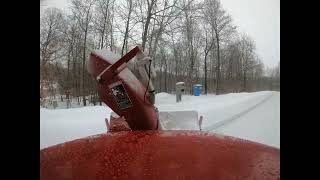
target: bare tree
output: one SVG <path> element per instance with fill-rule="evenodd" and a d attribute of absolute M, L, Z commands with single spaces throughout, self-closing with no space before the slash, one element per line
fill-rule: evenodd
<path fill-rule="evenodd" d="M 193 76 L 194 76 L 193 72 L 194 72 L 196 61 L 196 53 L 197 49 L 195 45 L 196 33 L 197 30 L 198 32 L 197 25 L 198 27 L 197 21 L 198 19 L 197 14 L 198 6 L 197 8 L 194 2 L 193 4 L 193 0 L 185 0 L 180 2 L 179 6 L 181 7 L 182 11 L 182 17 L 181 28 L 184 39 L 185 49 L 184 54 L 186 69 L 185 67 L 186 72 L 187 70 L 186 87 L 189 91 L 191 94 L 192 88 Z"/>
<path fill-rule="evenodd" d="M 250 37 L 245 34 L 244 33 L 241 37 L 240 45 L 241 51 L 241 55 L 240 59 L 242 66 L 243 89 L 241 90 L 246 91 L 247 89 L 247 81 L 248 71 L 253 67 L 254 59 L 254 54 L 255 46 L 254 42 Z"/>
<path fill-rule="evenodd" d="M 62 27 L 63 23 L 63 17 L 62 13 L 59 9 L 55 8 L 50 8 L 46 10 L 44 15 L 41 19 L 40 24 L 40 59 L 42 63 L 41 65 L 44 65 L 49 62 L 57 59 L 60 58 L 58 51 L 62 49 L 60 45 Z"/>
<path fill-rule="evenodd" d="M 204 16 L 211 27 L 212 33 L 214 35 L 216 42 L 217 59 L 216 74 L 216 94 L 220 94 L 221 66 L 220 51 L 221 41 L 225 40 L 224 39 L 224 38 L 228 38 L 232 32 L 234 32 L 235 28 L 232 24 L 232 20 L 231 16 L 227 14 L 225 10 L 223 9 L 219 0 L 209 0 L 205 2 L 205 7 L 203 12 Z"/>
<path fill-rule="evenodd" d="M 62 35 L 63 20 L 63 16 L 62 11 L 56 8 L 48 8 L 44 13 L 43 17 L 40 20 L 40 81 L 41 79 L 40 88 L 41 94 L 43 91 L 43 86 L 48 82 L 53 80 L 51 75 L 51 78 L 50 75 L 50 71 L 49 73 L 50 68 L 47 65 L 60 58 L 65 55 L 62 51 L 61 39 Z"/>
<path fill-rule="evenodd" d="M 207 94 L 208 90 L 207 74 L 208 70 L 207 64 L 208 54 L 213 47 L 214 43 L 214 39 L 210 36 L 206 27 L 203 27 L 203 28 L 205 32 L 204 35 L 205 33 L 205 39 L 204 56 L 204 86 L 205 94 Z"/>
<path fill-rule="evenodd" d="M 147 8 L 146 21 L 144 23 L 144 28 L 142 36 L 142 49 L 144 52 L 145 48 L 145 47 L 147 39 L 147 35 L 149 28 L 150 23 L 153 11 L 155 5 L 157 0 L 147 0 Z"/>
<path fill-rule="evenodd" d="M 110 32 L 109 30 L 110 36 L 110 50 L 115 52 L 116 53 L 115 43 L 114 36 L 114 14 L 113 12 L 110 16 Z M 114 0 L 111 4 L 111 11 L 114 12 L 115 3 L 113 2 L 115 2 Z"/>
<path fill-rule="evenodd" d="M 78 24 L 84 35 L 83 46 L 82 54 L 83 52 L 82 61 L 82 89 L 83 105 L 86 106 L 85 87 L 85 68 L 86 56 L 87 40 L 89 24 L 91 23 L 92 19 L 92 7 L 94 3 L 94 0 L 73 0 L 71 1 L 72 5 L 72 10 L 73 14 L 77 20 Z"/>
<path fill-rule="evenodd" d="M 112 15 L 113 11 L 111 11 L 111 4 L 115 1 L 113 0 L 97 0 L 96 2 L 97 4 L 95 10 L 94 26 L 100 37 L 99 40 L 99 48 L 101 49 L 106 46 L 107 38 L 110 32 L 111 20 L 111 13 Z"/>
<path fill-rule="evenodd" d="M 64 48 L 66 52 L 66 55 L 67 67 L 65 80 L 64 87 L 67 91 L 73 88 L 74 93 L 72 94 L 77 94 L 74 92 L 78 92 L 78 82 L 80 82 L 80 76 L 78 77 L 76 73 L 77 69 L 81 67 L 76 64 L 79 64 L 81 60 L 79 54 L 81 54 L 80 49 L 81 51 L 83 43 L 82 40 L 82 32 L 78 25 L 77 21 L 75 16 L 71 15 L 67 17 L 67 22 L 68 22 L 63 30 Z"/>
<path fill-rule="evenodd" d="M 182 12 L 182 10 L 176 7 L 177 1 L 178 0 L 175 0 L 170 4 L 169 0 L 164 0 L 163 3 L 163 4 L 160 8 L 162 9 L 160 10 L 155 10 L 157 11 L 152 14 L 155 15 L 151 18 L 154 19 L 154 27 L 152 33 L 153 35 L 154 33 L 155 40 L 153 44 L 153 47 L 149 49 L 151 55 L 155 55 L 156 53 L 159 40 L 161 39 L 164 32 L 168 34 L 170 30 L 165 29 L 178 18 Z M 150 41 L 150 48 L 152 43 Z"/>
<path fill-rule="evenodd" d="M 142 49 L 145 50 L 148 35 L 149 31 L 149 27 L 152 19 L 155 19 L 153 20 L 157 21 L 156 16 L 163 16 L 168 12 L 173 12 L 172 10 L 176 5 L 177 0 L 174 0 L 170 5 L 168 0 L 166 0 L 162 3 L 164 3 L 161 7 L 160 5 L 162 4 L 157 2 L 159 1 L 155 0 L 146 0 L 147 4 L 144 4 L 144 1 L 140 0 L 138 4 L 139 4 L 141 20 L 139 21 L 141 22 L 143 26 L 142 39 Z M 172 21 L 171 22 L 168 20 L 167 24 L 171 23 Z M 170 15 L 167 15 L 167 17 L 174 16 Z M 156 8 L 159 7 L 160 7 L 160 9 Z M 159 14 L 159 13 L 163 13 L 160 15 Z M 162 11 L 167 11 L 165 12 Z"/>
<path fill-rule="evenodd" d="M 126 18 L 127 18 L 126 23 L 125 31 L 124 36 L 122 48 L 121 52 L 121 56 L 123 56 L 126 49 L 127 52 L 128 42 L 129 30 L 131 15 L 133 11 L 133 0 L 129 0 L 125 2 L 127 2 L 127 8 L 128 14 Z"/>

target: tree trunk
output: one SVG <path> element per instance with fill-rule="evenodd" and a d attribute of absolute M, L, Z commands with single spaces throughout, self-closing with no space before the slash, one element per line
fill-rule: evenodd
<path fill-rule="evenodd" d="M 114 15 L 111 16 L 110 31 L 110 49 L 111 51 L 116 53 L 113 48 L 114 46 L 113 30 L 113 25 Z M 112 12 L 114 12 L 114 1 L 112 7 Z"/>
<path fill-rule="evenodd" d="M 104 45 L 104 41 L 105 31 L 106 22 L 105 21 L 107 20 L 105 20 L 103 26 L 103 28 L 101 34 L 101 40 L 100 49 L 103 49 Z"/>
<path fill-rule="evenodd" d="M 216 75 L 216 95 L 219 95 L 220 93 L 220 50 L 219 41 L 219 37 L 217 33 L 216 32 L 217 48 L 217 60 Z"/>
<path fill-rule="evenodd" d="M 159 90 L 161 93 L 162 89 L 162 73 L 163 75 L 162 70 L 162 61 L 160 61 L 160 65 L 159 78 Z"/>
<path fill-rule="evenodd" d="M 78 69 L 77 82 L 77 91 L 78 103 L 80 106 L 79 102 L 80 104 L 80 99 L 79 98 L 81 94 L 81 81 L 80 83 L 81 79 L 81 64 L 79 61 L 78 65 Z"/>
<path fill-rule="evenodd" d="M 102 106 L 102 102 L 99 94 L 97 90 L 96 91 L 96 95 L 99 101 L 99 105 Z"/>
<path fill-rule="evenodd" d="M 243 91 L 246 91 L 246 87 L 247 89 L 246 84 L 247 79 L 246 75 L 246 73 L 247 75 L 246 70 L 244 70 L 243 79 Z"/>
<path fill-rule="evenodd" d="M 164 71 L 165 75 L 164 79 L 165 83 L 164 81 L 165 85 L 164 83 L 165 88 L 164 86 L 165 92 L 168 92 L 167 85 L 167 62 L 165 59 L 165 73 Z"/>
<path fill-rule="evenodd" d="M 86 106 L 85 93 L 85 67 L 86 51 L 86 45 L 87 35 L 88 25 L 86 25 L 85 33 L 84 36 L 85 36 L 84 39 L 83 50 L 82 65 L 82 90 L 83 102 L 83 106 Z"/>
<path fill-rule="evenodd" d="M 177 82 L 178 80 L 178 62 L 177 51 L 174 47 L 174 56 L 175 60 L 174 58 L 175 62 L 175 76 Z"/>
<path fill-rule="evenodd" d="M 204 68 L 205 80 L 205 84 L 204 82 L 205 88 L 205 93 L 207 96 L 207 56 L 208 52 L 205 52 L 204 64 Z"/>
<path fill-rule="evenodd" d="M 71 59 L 70 61 L 70 56 L 68 56 L 67 63 L 67 80 L 66 84 L 67 82 L 66 88 L 69 89 L 70 87 L 70 63 Z"/>
<path fill-rule="evenodd" d="M 155 0 L 151 0 L 151 4 L 148 7 L 148 12 L 146 22 L 144 28 L 144 30 L 142 40 L 142 49 L 144 52 L 146 43 L 147 37 L 148 29 L 150 22 L 152 14 L 151 11 L 152 11 Z"/>
<path fill-rule="evenodd" d="M 105 10 L 106 10 L 103 15 L 104 16 L 104 20 L 103 27 L 101 34 L 101 42 L 100 49 L 103 49 L 104 45 L 104 40 L 106 28 L 106 26 L 108 15 L 108 11 L 109 1 L 105 2 L 107 3 L 107 6 Z"/>
<path fill-rule="evenodd" d="M 128 48 L 126 48 L 127 46 L 127 41 L 129 30 L 129 26 L 130 20 L 132 9 L 132 0 L 129 0 L 129 9 L 128 16 L 126 24 L 125 36 L 124 37 L 122 49 L 121 54 L 122 57 L 124 54 L 124 50 Z"/>

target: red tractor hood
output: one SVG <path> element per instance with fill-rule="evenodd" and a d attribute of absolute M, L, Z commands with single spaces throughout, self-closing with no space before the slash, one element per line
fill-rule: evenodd
<path fill-rule="evenodd" d="M 196 179 L 200 180 L 211 179 L 280 179 L 280 149 L 253 142 L 235 138 L 216 134 L 198 131 L 161 131 L 152 130 L 148 131 L 127 131 L 102 134 L 73 141 L 47 148 L 40 151 L 40 176 L 42 180 L 59 179 L 162 179 Z"/>

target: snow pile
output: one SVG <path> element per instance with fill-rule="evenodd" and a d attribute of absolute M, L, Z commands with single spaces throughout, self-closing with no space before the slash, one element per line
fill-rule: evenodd
<path fill-rule="evenodd" d="M 100 133 L 106 132 L 105 118 L 110 118 L 111 109 L 107 107 L 103 106 L 90 106 L 92 107 L 87 107 L 67 109 L 58 109 L 54 110 L 46 109 L 40 109 L 40 149 L 53 145 L 72 140 L 87 136 L 94 135 Z"/>
<path fill-rule="evenodd" d="M 175 103 L 176 99 L 175 95 L 170 94 L 163 92 L 159 93 L 158 92 L 155 96 L 156 100 L 155 101 L 156 105 L 163 104 L 171 103 Z"/>
<path fill-rule="evenodd" d="M 100 49 L 98 50 L 94 50 L 93 53 L 94 54 L 100 57 L 101 59 L 110 61 L 114 63 L 115 62 L 121 58 L 120 55 L 114 53 L 106 49 Z"/>
<path fill-rule="evenodd" d="M 202 115 L 203 117 L 202 129 L 210 131 L 250 140 L 277 147 L 280 147 L 280 92 L 263 91 L 252 93 L 234 93 L 222 95 L 204 95 L 200 96 L 182 95 L 182 102 L 176 103 L 176 95 L 165 93 L 160 93 L 156 94 L 156 107 L 161 111 L 197 111 L 199 116 Z M 55 144 L 100 133 L 106 132 L 106 128 L 104 119 L 110 117 L 111 109 L 105 106 L 93 106 L 89 107 L 52 110 L 44 109 L 40 109 L 40 133 L 41 149 Z M 186 120 L 182 119 L 171 124 L 175 127 L 166 126 L 167 129 L 180 129 L 176 127 L 191 127 Z M 197 127 L 196 123 L 192 128 Z"/>

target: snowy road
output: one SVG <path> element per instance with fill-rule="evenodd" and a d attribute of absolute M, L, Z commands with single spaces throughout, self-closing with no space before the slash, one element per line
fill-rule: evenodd
<path fill-rule="evenodd" d="M 254 111 L 257 108 L 262 105 L 264 105 L 265 102 L 272 98 L 274 94 L 272 94 L 267 96 L 259 102 L 250 107 L 249 107 L 243 111 L 240 112 L 232 116 L 227 118 L 227 119 L 222 120 L 212 125 L 208 126 L 205 128 L 203 129 L 206 131 L 215 131 L 217 129 L 222 128 L 227 125 L 231 123 L 236 120 L 237 120 L 250 112 Z"/>
<path fill-rule="evenodd" d="M 250 140 L 280 148 L 280 93 L 271 91 L 263 91 L 252 93 L 234 93 L 222 95 L 192 96 L 183 96 L 180 103 L 175 103 L 175 95 L 164 93 L 160 93 L 156 95 L 156 105 L 160 111 L 197 111 L 199 115 L 203 115 L 204 118 L 202 127 L 206 130 Z M 40 149 L 60 143 L 100 133 L 106 132 L 104 119 L 110 117 L 111 109 L 104 106 L 92 106 L 79 108 L 50 110 L 40 108 Z M 166 129 L 185 129 L 198 130 L 197 121 L 187 123 L 186 118 L 179 118 L 179 121 L 170 124 Z"/>
<path fill-rule="evenodd" d="M 228 123 L 216 129 L 215 132 L 233 136 L 254 141 L 273 146 L 280 148 L 280 93 L 274 92 L 271 97 L 261 104 L 249 112 L 234 120 L 230 123 Z"/>

